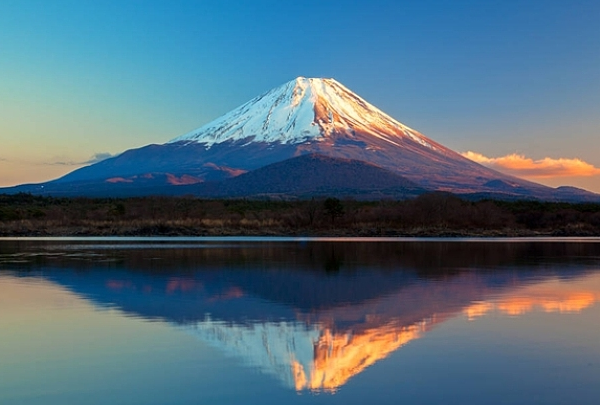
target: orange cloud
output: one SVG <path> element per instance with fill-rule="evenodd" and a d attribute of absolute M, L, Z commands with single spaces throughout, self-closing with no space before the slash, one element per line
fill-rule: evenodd
<path fill-rule="evenodd" d="M 535 285 L 519 290 L 516 295 L 500 297 L 495 302 L 487 301 L 483 301 L 475 302 L 462 311 L 471 320 L 484 316 L 493 311 L 512 316 L 519 316 L 533 311 L 539 309 L 547 313 L 578 313 L 600 302 L 600 291 L 592 285 L 587 285 L 581 288 L 576 285 L 565 285 L 554 282 L 541 285 Z"/>
<path fill-rule="evenodd" d="M 555 159 L 547 157 L 543 159 L 535 160 L 519 154 L 515 153 L 500 157 L 493 158 L 485 156 L 476 152 L 468 151 L 461 154 L 465 157 L 483 165 L 505 173 L 521 177 L 541 178 L 560 177 L 584 177 L 600 175 L 600 169 L 586 162 L 576 158 L 559 158 Z"/>

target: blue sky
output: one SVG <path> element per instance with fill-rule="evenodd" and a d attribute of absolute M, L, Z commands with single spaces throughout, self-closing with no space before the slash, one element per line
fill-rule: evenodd
<path fill-rule="evenodd" d="M 102 153 L 114 153 L 151 143 L 163 143 L 213 119 L 265 91 L 299 76 L 333 77 L 393 117 L 458 152 L 475 151 L 498 169 L 518 170 L 514 163 L 496 159 L 516 153 L 525 165 L 530 164 L 543 171 L 549 157 L 554 170 L 532 179 L 553 185 L 572 184 L 600 191 L 600 129 L 600 2 L 595 0 L 447 1 L 440 0 L 347 2 L 341 1 L 120 1 L 2 0 L 0 8 L 0 185 L 49 180 L 74 169 Z M 561 171 L 560 158 L 571 170 L 575 157 L 589 164 L 588 171 Z"/>

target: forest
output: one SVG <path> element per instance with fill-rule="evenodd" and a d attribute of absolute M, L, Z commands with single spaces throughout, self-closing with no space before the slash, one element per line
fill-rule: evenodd
<path fill-rule="evenodd" d="M 359 201 L 348 199 L 326 198 L 290 201 L 239 199 L 201 199 L 194 197 L 84 198 L 63 198 L 35 196 L 30 194 L 0 195 L 0 236 L 327 236 L 490 236 L 600 236 L 600 203 L 561 203 L 530 200 L 510 201 L 487 200 L 469 201 L 448 193 L 430 193 L 408 200 Z"/>

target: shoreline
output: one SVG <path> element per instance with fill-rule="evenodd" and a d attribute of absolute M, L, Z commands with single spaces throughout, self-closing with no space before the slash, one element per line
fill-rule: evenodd
<path fill-rule="evenodd" d="M 577 230 L 563 229 L 536 231 L 521 229 L 445 229 L 435 228 L 397 229 L 350 229 L 346 228 L 285 230 L 281 229 L 255 229 L 233 228 L 185 229 L 167 226 L 149 227 L 126 227 L 122 228 L 108 227 L 92 228 L 76 226 L 74 227 L 54 227 L 50 229 L 42 227 L 34 229 L 28 228 L 13 229 L 9 230 L 0 228 L 0 238 L 37 237 L 41 238 L 48 237 L 251 237 L 320 238 L 462 238 L 523 238 L 600 237 L 600 233 Z"/>

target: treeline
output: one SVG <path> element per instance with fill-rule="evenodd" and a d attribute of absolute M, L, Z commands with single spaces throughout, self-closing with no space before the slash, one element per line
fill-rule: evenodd
<path fill-rule="evenodd" d="M 412 200 L 396 201 L 360 201 L 331 198 L 296 201 L 257 200 L 245 199 L 223 200 L 208 200 L 191 197 L 147 197 L 116 199 L 66 198 L 41 197 L 28 194 L 0 195 L 0 236 L 132 235 L 293 235 L 382 236 L 517 236 L 540 235 L 563 236 L 600 236 L 600 204 L 586 203 L 560 203 L 533 201 L 497 201 L 493 200 L 467 201 L 450 194 L 432 193 L 422 195 Z"/>

